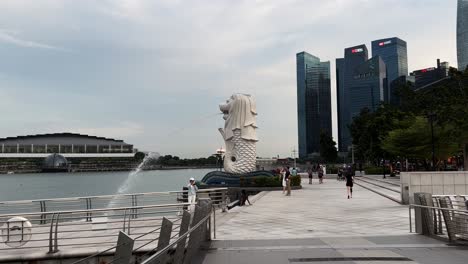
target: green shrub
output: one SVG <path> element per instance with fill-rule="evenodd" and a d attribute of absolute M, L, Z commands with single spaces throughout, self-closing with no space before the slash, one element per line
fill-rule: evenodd
<path fill-rule="evenodd" d="M 373 175 L 371 174 L 381 175 L 383 172 L 383 168 L 381 167 L 366 167 L 364 170 L 366 175 Z M 385 173 L 388 174 L 390 173 L 390 169 L 387 167 L 385 167 Z"/>
<path fill-rule="evenodd" d="M 267 177 L 263 176 L 259 176 L 261 177 L 256 177 L 251 181 L 253 181 L 253 185 L 257 187 L 266 187 L 267 181 L 268 181 Z"/>
<path fill-rule="evenodd" d="M 291 186 L 301 186 L 301 176 L 297 175 L 298 176 L 290 176 L 291 184 Z"/>
<path fill-rule="evenodd" d="M 331 165 L 332 166 L 327 166 L 327 173 L 330 174 L 337 174 L 338 172 L 338 167 Z"/>

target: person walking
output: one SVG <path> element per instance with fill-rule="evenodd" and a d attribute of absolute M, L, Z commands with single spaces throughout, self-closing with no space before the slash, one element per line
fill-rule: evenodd
<path fill-rule="evenodd" d="M 281 168 L 281 172 L 279 173 L 281 173 L 282 181 L 283 190 L 283 194 L 285 194 L 286 190 L 286 177 L 285 179 L 286 172 L 285 168 Z"/>
<path fill-rule="evenodd" d="M 290 196 L 291 194 L 290 174 L 291 175 L 289 168 L 288 166 L 285 174 L 286 185 L 287 191 L 286 196 Z"/>
<path fill-rule="evenodd" d="M 323 184 L 323 174 L 324 174 L 322 165 L 319 165 L 318 170 L 319 184 Z"/>
<path fill-rule="evenodd" d="M 196 194 L 198 190 L 198 188 L 195 183 L 195 179 L 194 178 L 190 178 L 189 181 L 189 183 L 187 187 L 188 189 L 188 203 L 190 203 L 189 210 L 190 211 L 194 211 L 192 210 L 195 205 L 196 201 Z"/>
<path fill-rule="evenodd" d="M 308 168 L 307 173 L 308 171 L 309 183 L 310 184 L 312 184 L 313 173 L 311 168 Z"/>
<path fill-rule="evenodd" d="M 354 178 L 353 176 L 352 167 L 348 165 L 345 171 L 346 183 L 348 198 L 348 199 L 352 198 L 353 189 L 353 182 Z"/>
<path fill-rule="evenodd" d="M 246 200 L 249 204 L 250 206 L 251 204 L 248 198 L 249 195 L 247 193 L 245 189 L 244 188 L 241 192 L 241 197 L 240 206 L 244 206 L 246 202 Z"/>

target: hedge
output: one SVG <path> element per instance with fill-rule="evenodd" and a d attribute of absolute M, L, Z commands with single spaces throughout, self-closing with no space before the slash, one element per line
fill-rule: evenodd
<path fill-rule="evenodd" d="M 373 174 L 380 175 L 384 172 L 383 171 L 382 167 L 366 167 L 364 170 L 366 175 L 371 175 Z M 386 174 L 390 174 L 390 169 L 387 167 L 385 167 L 385 172 Z"/>
<path fill-rule="evenodd" d="M 268 176 L 260 176 L 252 179 L 246 180 L 245 178 L 241 177 L 240 182 L 242 187 L 282 187 L 282 180 L 280 176 L 276 176 L 272 177 Z M 301 186 L 301 178 L 298 174 L 298 176 L 290 176 L 291 182 L 291 186 Z"/>

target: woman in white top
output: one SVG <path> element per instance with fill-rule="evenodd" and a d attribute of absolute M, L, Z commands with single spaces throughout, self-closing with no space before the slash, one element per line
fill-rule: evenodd
<path fill-rule="evenodd" d="M 285 177 L 286 173 L 285 169 L 283 168 L 282 167 L 280 174 L 281 172 L 282 178 L 283 194 L 285 193 L 287 184 L 286 181 Z"/>

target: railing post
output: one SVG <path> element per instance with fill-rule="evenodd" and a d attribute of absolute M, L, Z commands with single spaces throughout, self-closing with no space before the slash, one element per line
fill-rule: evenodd
<path fill-rule="evenodd" d="M 432 210 L 427 208 L 421 208 L 415 207 L 415 220 L 416 232 L 420 234 L 431 235 L 434 233 L 433 222 L 433 218 L 431 215 Z M 414 193 L 414 201 L 416 205 L 428 206 L 432 206 L 432 194 L 428 193 Z M 429 205 L 428 203 L 429 200 Z"/>
<path fill-rule="evenodd" d="M 131 198 L 132 196 L 132 207 L 134 207 L 138 206 L 137 197 L 136 195 L 132 195 Z M 135 219 L 137 218 L 137 209 L 132 209 L 132 218 Z"/>
<path fill-rule="evenodd" d="M 49 249 L 48 253 L 54 253 L 53 242 L 53 230 L 55 218 L 56 213 L 55 215 L 55 212 L 52 216 L 50 227 L 49 238 Z"/>
<path fill-rule="evenodd" d="M 199 225 L 199 228 L 196 229 L 192 231 L 190 235 L 189 235 L 187 248 L 186 253 L 184 257 L 184 264 L 189 264 L 191 261 L 191 257 L 195 252 L 197 249 L 199 235 L 198 235 L 201 229 Z M 190 226 L 193 227 L 203 218 L 203 214 L 202 207 L 198 205 L 195 205 L 195 210 L 194 214 L 193 219 Z"/>
<path fill-rule="evenodd" d="M 169 245 L 170 240 L 172 231 L 173 223 L 169 220 L 164 217 L 161 226 L 161 228 L 158 240 L 157 252 L 163 249 L 167 246 Z M 155 259 L 150 261 L 149 264 L 153 264 L 166 263 L 167 261 L 168 253 L 166 252 Z"/>
<path fill-rule="evenodd" d="M 45 201 L 40 201 L 40 206 L 41 212 L 46 212 L 46 206 Z M 46 224 L 46 222 L 47 218 L 46 220 L 47 215 L 45 214 L 41 214 L 41 217 L 40 224 Z"/>
<path fill-rule="evenodd" d="M 186 247 L 186 242 L 187 238 L 184 238 L 178 242 L 176 248 L 173 261 L 172 263 L 182 263 L 183 260 Z M 190 224 L 191 214 L 185 210 L 184 209 L 179 232 L 179 237 L 185 234 L 188 230 Z"/>
<path fill-rule="evenodd" d="M 222 208 L 222 212 L 227 212 L 227 207 L 226 196 L 227 196 L 226 194 L 227 190 L 223 190 L 221 191 L 222 193 L 222 204 L 221 202 Z"/>
<path fill-rule="evenodd" d="M 58 230 L 59 220 L 60 214 L 57 214 L 55 225 L 54 243 L 54 253 L 55 253 L 59 251 L 58 248 Z"/>
<path fill-rule="evenodd" d="M 216 238 L 216 211 L 217 210 L 213 209 L 213 236 L 215 240 Z"/>
<path fill-rule="evenodd" d="M 91 198 L 89 197 L 87 198 L 86 199 L 86 208 L 87 210 L 91 210 L 92 209 L 92 205 Z M 92 214 L 91 212 L 87 212 L 87 214 L 86 221 L 88 222 L 92 221 Z"/>
<path fill-rule="evenodd" d="M 132 253 L 134 244 L 134 240 L 126 234 L 124 232 L 120 231 L 118 236 L 117 245 L 114 257 L 114 262 L 112 263 L 119 264 L 129 264 L 132 256 Z"/>

